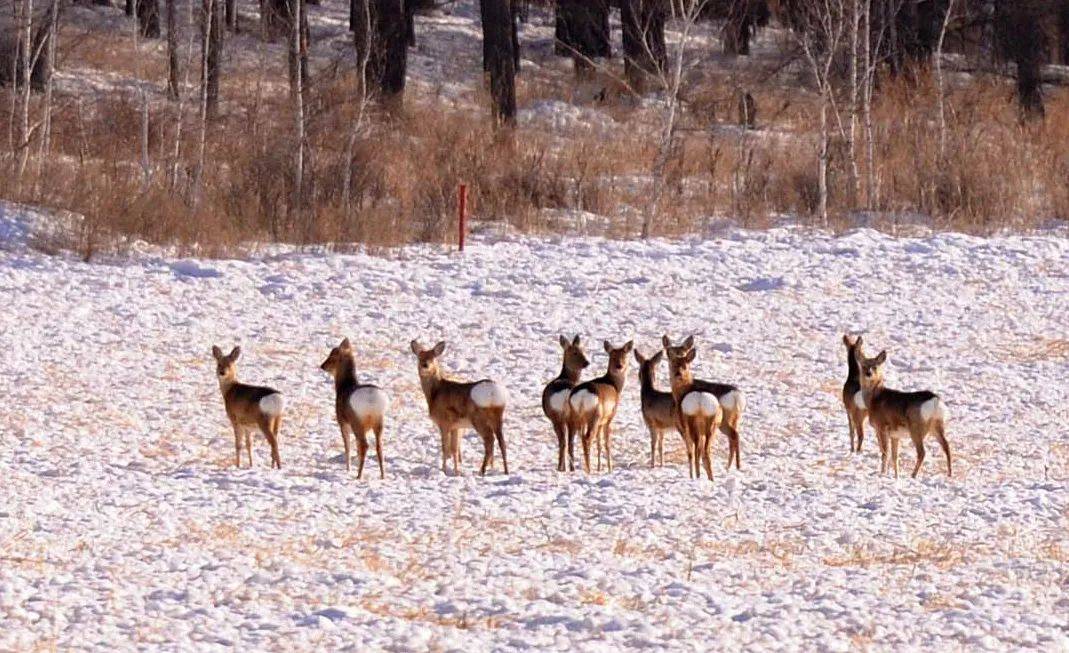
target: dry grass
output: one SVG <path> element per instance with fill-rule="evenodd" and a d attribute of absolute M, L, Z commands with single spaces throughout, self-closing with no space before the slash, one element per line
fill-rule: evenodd
<path fill-rule="evenodd" d="M 16 175 L 17 156 L 0 158 L 0 197 L 71 211 L 84 217 L 72 243 L 52 243 L 48 247 L 75 246 L 87 258 L 116 244 L 116 235 L 176 245 L 207 255 L 221 254 L 247 241 L 356 242 L 386 246 L 422 241 L 443 242 L 454 238 L 457 185 L 470 185 L 473 211 L 480 219 L 527 231 L 572 231 L 576 226 L 555 220 L 546 209 L 587 211 L 610 218 L 604 233 L 617 237 L 636 237 L 650 194 L 650 175 L 658 147 L 657 110 L 639 106 L 615 85 L 616 74 L 603 74 L 604 101 L 587 98 L 571 77 L 544 69 L 519 79 L 520 107 L 544 99 L 587 105 L 617 121 L 611 137 L 591 131 L 561 134 L 532 123 L 505 135 L 489 127 L 484 112 L 450 106 L 432 93 L 410 90 L 400 117 L 375 113 L 348 150 L 355 117 L 356 79 L 343 62 L 317 67 L 308 93 L 306 171 L 302 188 L 294 186 L 293 155 L 296 145 L 286 86 L 284 61 L 265 49 L 266 62 L 246 55 L 224 76 L 222 113 L 208 130 L 204 166 L 198 188 L 198 126 L 195 88 L 181 111 L 161 96 L 166 71 L 163 44 L 115 37 L 111 28 L 65 28 L 61 58 L 81 74 L 102 73 L 120 90 L 105 94 L 57 94 L 51 150 L 38 159 L 39 140 L 30 143 L 32 158 L 21 180 Z M 954 84 L 949 94 L 946 148 L 941 154 L 935 134 L 935 84 L 922 73 L 914 80 L 881 79 L 875 106 L 875 187 L 850 192 L 843 142 L 833 142 L 830 208 L 838 226 L 852 226 L 861 212 L 876 214 L 892 229 L 900 216 L 927 215 L 934 227 L 984 233 L 1003 228 L 1026 229 L 1069 214 L 1069 94 L 1061 90 L 1048 93 L 1046 121 L 1022 124 L 1007 83 L 982 77 Z M 710 68 L 686 89 L 681 137 L 663 172 L 665 192 L 653 226 L 655 236 L 701 232 L 722 216 L 748 227 L 765 227 L 785 215 L 812 222 L 817 203 L 815 100 L 794 74 L 772 75 L 748 87 L 758 100 L 760 129 L 748 132 L 732 126 L 741 73 Z M 139 80 L 150 83 L 146 126 Z M 0 133 L 8 133 L 10 113 L 0 111 Z M 350 200 L 345 202 L 345 177 L 351 176 Z M 2 91 L 0 102 L 9 107 L 10 90 Z M 43 100 L 34 98 L 35 116 Z"/>

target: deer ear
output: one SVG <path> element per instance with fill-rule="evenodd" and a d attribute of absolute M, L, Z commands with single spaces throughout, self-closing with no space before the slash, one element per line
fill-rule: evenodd
<path fill-rule="evenodd" d="M 611 353 L 612 351 L 612 347 L 611 343 L 607 340 L 603 341 L 603 347 L 605 352 L 607 353 Z"/>
<path fill-rule="evenodd" d="M 625 353 L 632 351 L 634 348 L 634 344 L 633 340 L 629 340 L 624 346 Z"/>
<path fill-rule="evenodd" d="M 423 348 L 417 340 L 412 340 L 410 344 L 411 351 L 418 356 L 423 352 Z"/>
<path fill-rule="evenodd" d="M 444 351 L 446 347 L 445 341 L 439 341 L 432 350 L 435 356 L 440 356 Z"/>
<path fill-rule="evenodd" d="M 696 357 L 696 349 L 691 348 L 685 356 L 684 359 L 687 363 L 693 362 Z"/>
<path fill-rule="evenodd" d="M 664 353 L 662 349 L 655 354 L 648 360 L 655 366 L 659 364 L 663 357 Z"/>
<path fill-rule="evenodd" d="M 646 360 L 636 348 L 633 352 L 635 360 L 641 365 L 641 364 L 645 363 L 647 359 Z"/>
<path fill-rule="evenodd" d="M 572 342 L 572 345 L 576 347 L 580 346 L 580 337 L 577 333 L 574 338 Z"/>
<path fill-rule="evenodd" d="M 859 334 L 854 341 L 854 345 L 857 347 L 861 347 L 863 344 L 863 337 Z"/>
<path fill-rule="evenodd" d="M 346 351 L 351 349 L 351 344 L 349 338 L 345 337 L 340 345 L 340 349 Z"/>
<path fill-rule="evenodd" d="M 671 347 L 671 341 L 668 335 L 663 335 L 662 340 L 662 344 L 665 349 Z"/>
<path fill-rule="evenodd" d="M 849 334 L 844 334 L 842 339 L 845 346 L 847 347 L 851 347 L 854 345 L 854 341 L 851 338 Z"/>
<path fill-rule="evenodd" d="M 694 349 L 694 336 L 692 335 L 686 338 L 683 343 L 683 347 L 690 349 Z"/>
<path fill-rule="evenodd" d="M 217 360 L 221 359 L 223 356 L 221 349 L 217 346 L 213 345 L 212 349 L 212 353 L 213 357 Z"/>
<path fill-rule="evenodd" d="M 875 364 L 882 365 L 887 361 L 887 351 L 883 350 L 877 356 L 874 360 Z"/>
<path fill-rule="evenodd" d="M 228 356 L 232 363 L 239 358 L 241 354 L 241 350 L 240 346 L 235 346 Z"/>
<path fill-rule="evenodd" d="M 565 336 L 561 335 L 560 337 L 559 335 L 559 344 L 561 345 L 562 349 L 567 349 L 569 345 L 567 338 Z"/>

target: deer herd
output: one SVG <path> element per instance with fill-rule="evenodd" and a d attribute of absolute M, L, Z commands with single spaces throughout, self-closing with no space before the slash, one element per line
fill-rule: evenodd
<path fill-rule="evenodd" d="M 591 448 L 596 451 L 596 470 L 614 471 L 612 432 L 632 354 L 639 367 L 641 413 L 650 437 L 650 467 L 664 466 L 664 433 L 675 430 L 683 437 L 690 478 L 713 477 L 712 445 L 718 430 L 728 439 L 727 468 L 741 469 L 740 422 L 746 408 L 745 394 L 736 386 L 696 379 L 692 368 L 697 352 L 693 335 L 675 346 L 667 335 L 662 338 L 662 349 L 647 358 L 630 341 L 616 348 L 608 340 L 602 344 L 609 361 L 604 374 L 581 383 L 581 376 L 590 363 L 578 335 L 570 340 L 561 335 L 562 363 L 560 374 L 544 387 L 541 406 L 558 440 L 557 471 L 575 471 L 575 437 L 580 437 L 583 471 L 591 473 Z M 886 388 L 883 379 L 886 350 L 871 358 L 864 356 L 862 336 L 843 336 L 849 372 L 842 390 L 842 402 L 848 418 L 851 453 L 861 453 L 866 419 L 875 431 L 881 454 L 881 476 L 891 468 L 898 477 L 899 441 L 908 434 L 916 450 L 916 463 L 911 476 L 916 477 L 925 458 L 925 439 L 931 434 L 945 453 L 948 477 L 952 472 L 951 451 L 945 435 L 946 410 L 943 401 L 931 391 L 905 392 Z M 448 378 L 440 363 L 447 344 L 441 341 L 428 350 L 414 340 L 409 347 L 416 358 L 418 374 L 430 418 L 440 434 L 442 472 L 461 471 L 461 430 L 472 429 L 482 438 L 484 449 L 480 475 L 492 467 L 496 441 L 505 474 L 509 471 L 503 418 L 509 397 L 504 385 L 489 379 L 467 382 Z M 361 479 L 369 446 L 369 434 L 373 434 L 380 477 L 384 479 L 383 428 L 390 401 L 384 389 L 357 381 L 353 347 L 346 337 L 319 366 L 334 379 L 336 417 L 342 439 L 346 469 L 351 470 L 351 436 L 358 452 L 357 477 Z M 218 346 L 212 349 L 225 410 L 234 432 L 235 464 L 240 468 L 243 443 L 250 468 L 252 431 L 259 428 L 271 448 L 272 467 L 281 468 L 278 438 L 284 411 L 283 395 L 273 388 L 243 384 L 237 380 L 236 363 L 242 351 L 238 346 L 225 356 Z M 657 369 L 667 356 L 670 390 L 657 389 Z"/>

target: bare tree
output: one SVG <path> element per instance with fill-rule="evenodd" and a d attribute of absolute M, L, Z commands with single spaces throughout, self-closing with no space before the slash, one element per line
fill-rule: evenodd
<path fill-rule="evenodd" d="M 632 89 L 638 93 L 643 93 L 647 77 L 655 76 L 667 66 L 667 51 L 665 43 L 665 23 L 668 9 L 663 0 L 620 0 L 625 76 Z"/>
<path fill-rule="evenodd" d="M 173 100 L 179 100 L 179 79 L 178 32 L 176 0 L 166 0 L 167 53 L 168 59 L 168 97 Z"/>
<path fill-rule="evenodd" d="M 224 12 L 223 0 L 203 0 L 202 31 L 203 38 L 202 45 L 202 52 L 204 77 L 203 81 L 204 87 L 205 116 L 207 120 L 212 120 L 217 115 L 221 72 L 222 51 L 224 42 L 223 26 L 224 20 Z"/>
<path fill-rule="evenodd" d="M 516 113 L 515 74 L 516 54 L 514 50 L 514 36 L 515 20 L 510 0 L 480 0 L 484 45 L 484 68 L 489 72 L 492 112 L 496 123 L 510 125 L 514 122 Z"/>
<path fill-rule="evenodd" d="M 354 26 L 354 38 L 358 60 L 366 61 L 365 82 L 375 85 L 381 98 L 396 109 L 402 103 L 406 78 L 408 41 L 405 13 L 402 0 L 356 0 L 356 16 L 368 16 L 369 20 L 359 20 Z"/>
<path fill-rule="evenodd" d="M 1044 0 L 998 0 L 995 4 L 995 27 L 998 52 L 1004 58 L 1016 63 L 1018 101 L 1025 117 L 1042 117 L 1044 113 L 1041 68 L 1047 55 L 1047 37 L 1043 22 L 1045 5 Z"/>
<path fill-rule="evenodd" d="M 609 0 L 557 0 L 555 13 L 555 51 L 558 56 L 568 56 L 573 58 L 576 73 L 580 75 L 588 74 L 593 68 L 593 59 L 611 57 L 611 45 L 609 23 Z"/>
<path fill-rule="evenodd" d="M 161 34 L 160 16 L 159 7 L 159 0 L 134 0 L 136 20 L 141 36 L 145 38 L 158 38 Z"/>

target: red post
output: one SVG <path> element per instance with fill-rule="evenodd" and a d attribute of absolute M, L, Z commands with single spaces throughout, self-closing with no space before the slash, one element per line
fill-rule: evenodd
<path fill-rule="evenodd" d="M 458 210 L 459 250 L 464 251 L 466 231 L 467 188 L 466 184 L 459 184 Z"/>

